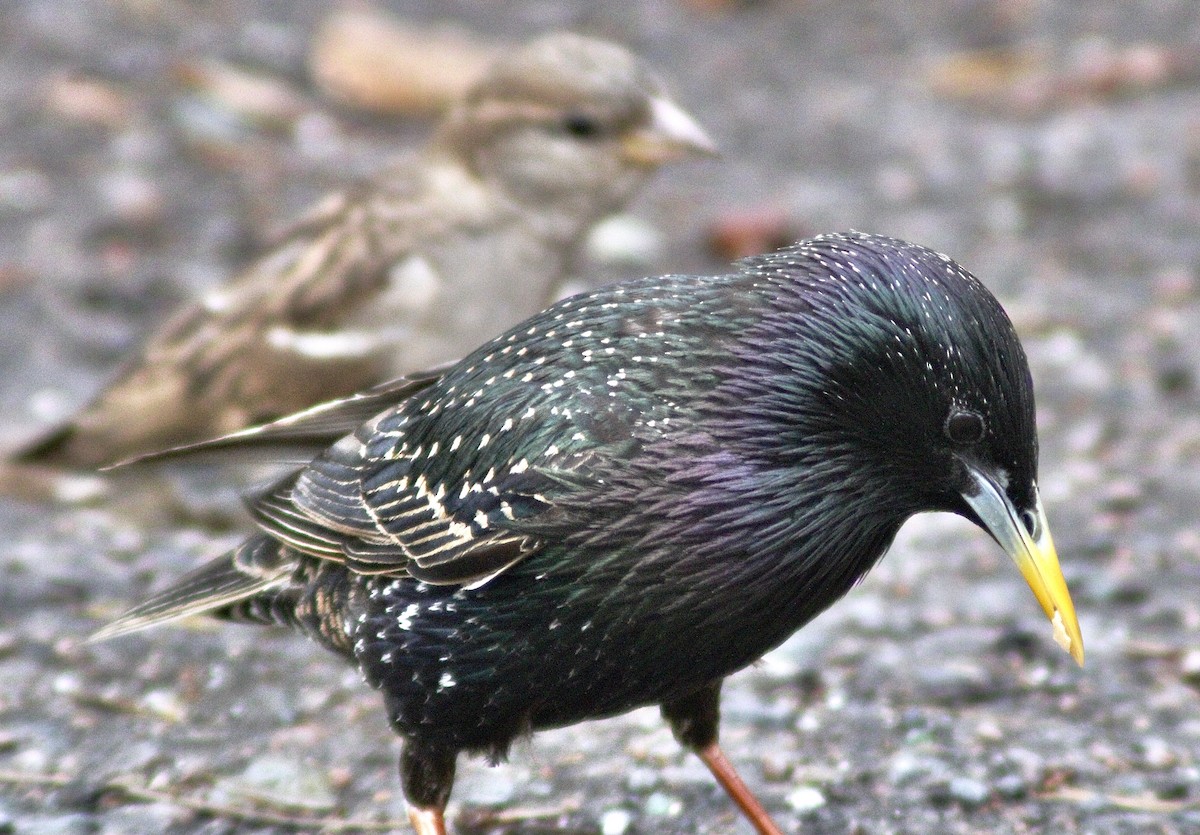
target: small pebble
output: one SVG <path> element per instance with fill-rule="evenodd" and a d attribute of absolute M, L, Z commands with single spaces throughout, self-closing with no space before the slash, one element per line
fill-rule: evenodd
<path fill-rule="evenodd" d="M 123 835 L 140 832 L 164 832 L 191 814 L 186 810 L 173 804 L 163 803 L 145 803 L 141 804 L 128 804 L 117 807 L 105 813 L 103 824 L 96 835 Z"/>
<path fill-rule="evenodd" d="M 252 761 L 241 775 L 220 780 L 211 793 L 217 802 L 235 802 L 251 800 L 282 808 L 312 811 L 328 811 L 336 805 L 336 797 L 325 772 L 284 756 L 266 755 Z"/>
<path fill-rule="evenodd" d="M 956 777 L 950 781 L 948 788 L 950 797 L 957 802 L 968 807 L 973 807 L 981 805 L 986 801 L 990 793 L 989 787 L 981 781 L 965 777 Z"/>
<path fill-rule="evenodd" d="M 1149 768 L 1160 769 L 1168 768 L 1178 763 L 1178 757 L 1166 741 L 1157 737 L 1147 737 L 1139 743 L 1143 756 L 1143 760 Z"/>
<path fill-rule="evenodd" d="M 919 756 L 906 752 L 900 752 L 893 757 L 888 770 L 888 781 L 894 785 L 903 785 L 920 778 L 928 776 L 939 777 L 947 772 L 948 768 L 944 762 L 936 758 Z"/>
<path fill-rule="evenodd" d="M 660 773 L 658 769 L 643 767 L 638 766 L 630 769 L 626 777 L 626 785 L 629 790 L 636 793 L 643 793 L 651 790 L 659 783 Z"/>
<path fill-rule="evenodd" d="M 109 485 L 103 478 L 86 474 L 63 473 L 55 481 L 53 487 L 53 495 L 58 502 L 68 505 L 74 505 L 90 503 L 99 499 L 108 493 Z"/>
<path fill-rule="evenodd" d="M 796 221 L 785 210 L 772 206 L 755 206 L 727 211 L 713 221 L 707 232 L 709 254 L 723 261 L 736 259 L 776 249 L 803 237 L 803 232 Z"/>
<path fill-rule="evenodd" d="M 95 819 L 92 815 L 80 813 L 73 814 L 59 814 L 48 817 L 25 817 L 20 822 L 19 835 L 93 835 L 95 831 Z"/>
<path fill-rule="evenodd" d="M 975 729 L 976 736 L 982 740 L 993 742 L 1003 741 L 1005 735 L 1003 729 L 996 723 L 990 720 L 984 720 L 977 725 Z"/>
<path fill-rule="evenodd" d="M 141 706 L 156 717 L 172 722 L 179 722 L 186 718 L 187 709 L 174 691 L 167 689 L 156 689 L 148 692 L 141 698 Z"/>
<path fill-rule="evenodd" d="M 463 784 L 460 799 L 468 804 L 497 807 L 510 803 L 516 793 L 516 783 L 512 767 L 501 766 L 473 774 L 471 780 Z"/>
<path fill-rule="evenodd" d="M 119 169 L 96 179 L 96 187 L 107 210 L 119 220 L 136 228 L 144 228 L 154 225 L 162 220 L 165 205 L 163 195 L 154 181 L 135 170 Z"/>
<path fill-rule="evenodd" d="M 1073 587 L 1079 589 L 1079 596 L 1096 603 L 1126 606 L 1143 602 L 1152 595 L 1152 587 L 1144 576 L 1133 575 L 1129 576 L 1117 576 L 1111 572 L 1098 573 L 1094 572 L 1080 577 Z"/>
<path fill-rule="evenodd" d="M 632 816 L 628 811 L 621 809 L 613 809 L 605 812 L 601 818 L 601 835 L 624 835 L 629 828 L 632 822 Z"/>
<path fill-rule="evenodd" d="M 1130 512 L 1135 510 L 1144 502 L 1144 490 L 1139 482 L 1131 478 L 1120 478 L 1110 481 L 1103 493 L 1103 500 L 1107 508 L 1115 512 Z"/>
<path fill-rule="evenodd" d="M 800 814 L 811 812 L 824 806 L 827 801 L 823 794 L 815 788 L 810 786 L 801 786 L 788 794 L 785 801 L 792 810 Z"/>
<path fill-rule="evenodd" d="M 1184 681 L 1194 686 L 1200 686 L 1200 648 L 1194 648 L 1186 651 L 1183 655 L 1180 662 L 1180 673 Z"/>
<path fill-rule="evenodd" d="M 54 678 L 53 683 L 53 689 L 56 694 L 69 696 L 79 693 L 82 689 L 82 682 L 78 675 L 70 673 L 62 673 Z"/>
<path fill-rule="evenodd" d="M 646 800 L 644 806 L 646 814 L 656 817 L 674 817 L 680 815 L 683 809 L 683 805 L 680 799 L 662 792 L 653 792 Z"/>
<path fill-rule="evenodd" d="M 1115 794 L 1130 796 L 1141 795 L 1147 791 L 1147 782 L 1144 775 L 1136 773 L 1128 773 L 1118 775 L 1113 779 L 1111 791 Z"/>
<path fill-rule="evenodd" d="M 179 97 L 174 103 L 172 109 L 172 120 L 186 140 L 197 143 L 215 143 L 219 145 L 235 144 L 245 140 L 247 133 L 246 125 L 233 113 L 216 106 L 211 102 L 194 95 Z"/>
<path fill-rule="evenodd" d="M 247 124 L 257 127 L 274 127 L 290 125 L 307 107 L 301 96 L 286 82 L 278 78 L 251 70 L 215 61 L 182 62 L 176 69 L 175 74 L 180 83 L 211 104 Z"/>
<path fill-rule="evenodd" d="M 1152 289 L 1155 299 L 1161 303 L 1172 304 L 1180 304 L 1187 301 L 1197 292 L 1197 278 L 1189 268 L 1179 265 L 1170 265 L 1162 268 L 1153 277 Z"/>
<path fill-rule="evenodd" d="M 1020 775 L 1014 774 L 1010 774 L 1002 777 L 995 781 L 994 787 L 998 795 L 1006 799 L 1020 799 L 1026 796 L 1028 792 L 1028 786 L 1026 782 Z"/>
<path fill-rule="evenodd" d="M 794 771 L 794 763 L 793 758 L 780 752 L 765 754 L 761 759 L 761 768 L 764 779 L 770 782 L 784 782 L 790 779 Z"/>
<path fill-rule="evenodd" d="M 309 61 L 309 74 L 327 96 L 361 110 L 379 113 L 431 114 L 441 111 L 451 102 L 458 100 L 485 69 L 501 48 L 458 30 L 417 26 L 382 11 L 348 7 L 332 12 L 312 37 Z"/>
<path fill-rule="evenodd" d="M 44 88 L 44 103 L 48 110 L 66 120 L 82 124 L 91 124 L 116 130 L 126 125 L 134 114 L 134 103 L 127 92 L 101 79 L 70 73 L 63 73 L 49 79 Z"/>
<path fill-rule="evenodd" d="M 43 209 L 50 204 L 53 193 L 53 184 L 45 174 L 36 169 L 23 167 L 0 170 L 0 213 L 34 213 Z"/>
<path fill-rule="evenodd" d="M 10 769 L 18 772 L 33 773 L 45 773 L 50 771 L 50 757 L 44 750 L 33 748 L 27 748 L 17 753 L 8 761 Z"/>
<path fill-rule="evenodd" d="M 989 674 L 982 666 L 964 658 L 949 659 L 944 663 L 914 670 L 922 696 L 935 702 L 953 704 L 985 700 L 993 696 L 995 689 L 995 684 Z"/>
<path fill-rule="evenodd" d="M 814 711 L 808 710 L 802 713 L 796 724 L 796 729 L 806 733 L 812 733 L 821 729 L 821 721 Z"/>
<path fill-rule="evenodd" d="M 789 702 L 781 700 L 773 701 L 765 699 L 750 691 L 732 690 L 722 698 L 722 715 L 737 723 L 776 727 L 789 730 L 795 723 L 795 709 Z"/>

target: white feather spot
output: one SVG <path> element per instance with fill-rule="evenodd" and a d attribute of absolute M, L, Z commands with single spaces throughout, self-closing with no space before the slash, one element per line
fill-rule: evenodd
<path fill-rule="evenodd" d="M 401 614 L 397 621 L 399 628 L 406 631 L 411 630 L 413 623 L 413 619 L 419 614 L 420 606 L 418 603 L 410 603 Z"/>

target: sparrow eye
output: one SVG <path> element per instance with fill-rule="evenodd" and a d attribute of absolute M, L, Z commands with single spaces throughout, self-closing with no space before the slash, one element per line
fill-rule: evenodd
<path fill-rule="evenodd" d="M 597 137 L 601 132 L 601 126 L 596 119 L 581 113 L 568 113 L 561 125 L 566 133 L 576 138 L 589 139 Z"/>
<path fill-rule="evenodd" d="M 963 445 L 975 444 L 982 440 L 985 434 L 985 427 L 983 418 L 977 413 L 964 410 L 954 412 L 947 418 L 944 428 L 945 434 L 953 443 Z"/>

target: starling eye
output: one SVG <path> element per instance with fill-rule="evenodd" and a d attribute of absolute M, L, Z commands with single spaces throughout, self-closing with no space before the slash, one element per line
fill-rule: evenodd
<path fill-rule="evenodd" d="M 947 418 L 944 428 L 947 437 L 955 444 L 968 445 L 977 443 L 983 439 L 985 432 L 985 427 L 983 419 L 978 413 L 963 410 L 954 412 Z"/>
<path fill-rule="evenodd" d="M 1023 510 L 1020 514 L 1021 521 L 1032 539 L 1037 540 L 1040 535 L 1040 526 L 1038 516 L 1033 511 L 1027 510 Z"/>
<path fill-rule="evenodd" d="M 562 126 L 566 133 L 577 138 L 588 139 L 597 137 L 601 132 L 600 123 L 592 117 L 579 113 L 569 113 L 563 121 Z"/>

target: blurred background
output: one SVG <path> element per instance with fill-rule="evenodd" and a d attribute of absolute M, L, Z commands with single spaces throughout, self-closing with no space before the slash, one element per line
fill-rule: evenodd
<path fill-rule="evenodd" d="M 666 168 L 625 212 L 597 229 L 573 280 L 580 287 L 638 274 L 705 271 L 807 235 L 852 228 L 912 239 L 953 256 L 997 292 L 1024 338 L 1038 388 L 1042 492 L 1088 645 L 1083 671 L 1053 644 L 1041 613 L 1001 551 L 964 521 L 920 516 L 864 585 L 765 661 L 727 684 L 723 745 L 785 830 L 809 833 L 1179 833 L 1200 831 L 1200 298 L 1200 11 L 1191 0 L 985 0 L 534 2 L 279 3 L 268 0 L 11 0 L 0 6 L 0 436 L 6 444 L 70 414 L 171 309 L 221 281 L 311 201 L 425 140 L 434 116 L 499 49 L 560 27 L 623 42 L 657 68 L 675 97 L 719 143 L 724 157 Z M 236 542 L 241 522 L 207 525 L 121 498 L 54 507 L 0 498 L 0 833 L 285 833 L 402 819 L 393 740 L 375 695 L 334 658 L 292 636 L 195 623 L 96 646 L 83 638 L 142 592 Z M 463 763 L 450 813 L 460 832 L 748 833 L 700 763 L 684 757 L 652 709 L 616 719 L 536 736 L 499 769 Z"/>

